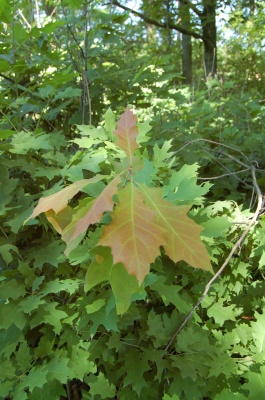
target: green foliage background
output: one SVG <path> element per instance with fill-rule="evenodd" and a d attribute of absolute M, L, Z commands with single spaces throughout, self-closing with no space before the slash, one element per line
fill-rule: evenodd
<path fill-rule="evenodd" d="M 239 164 L 256 165 L 257 183 L 264 190 L 265 111 L 264 98 L 264 10 L 246 17 L 240 13 L 240 2 L 236 2 L 230 21 L 233 37 L 226 39 L 220 34 L 219 65 L 220 77 L 204 80 L 199 44 L 194 42 L 194 84 L 190 87 L 182 85 L 179 39 L 174 37 L 168 49 L 165 32 L 160 34 L 158 42 L 153 45 L 144 38 L 144 25 L 113 7 L 104 7 L 101 1 L 84 2 L 67 0 L 57 6 L 54 16 L 49 16 L 56 5 L 51 1 L 40 4 L 40 26 L 29 2 L 2 1 L 0 7 L 1 28 L 0 33 L 0 111 L 0 281 L 0 398 L 17 400 L 62 399 L 77 399 L 77 391 L 86 399 L 164 399 L 215 399 L 264 399 L 265 391 L 264 249 L 265 221 L 262 215 L 219 279 L 213 284 L 207 297 L 177 337 L 168 352 L 165 348 L 187 314 L 200 297 L 211 275 L 181 263 L 175 265 L 164 255 L 155 262 L 141 290 L 128 297 L 128 288 L 133 287 L 132 278 L 123 272 L 124 300 L 128 306 L 123 314 L 117 313 L 117 300 L 108 282 L 100 283 L 84 291 L 85 276 L 94 259 L 93 249 L 101 234 L 101 225 L 90 231 L 69 257 L 64 256 L 65 245 L 43 216 L 22 226 L 39 198 L 56 192 L 68 184 L 100 172 L 110 179 L 114 148 L 101 146 L 104 135 L 110 135 L 115 125 L 115 116 L 109 109 L 115 110 L 116 120 L 129 103 L 137 111 L 143 136 L 152 126 L 142 150 L 145 166 L 155 185 L 167 186 L 171 175 L 177 173 L 182 198 L 175 201 L 193 205 L 191 216 L 205 228 L 202 237 L 210 252 L 214 270 L 218 270 L 253 214 L 255 203 L 251 170 Z M 99 182 L 86 194 L 96 198 L 103 188 Z M 169 158 L 174 151 L 176 159 L 172 165 Z M 87 198 L 83 193 L 76 204 Z M 230 146 L 225 148 L 213 142 Z M 107 262 L 110 255 L 105 249 Z"/>

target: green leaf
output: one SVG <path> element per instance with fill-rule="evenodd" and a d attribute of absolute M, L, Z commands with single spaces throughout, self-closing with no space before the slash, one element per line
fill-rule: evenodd
<path fill-rule="evenodd" d="M 153 167 L 153 162 L 150 161 L 144 158 L 143 161 L 143 168 L 142 168 L 135 173 L 134 176 L 135 181 L 139 183 L 143 183 L 147 185 L 148 186 L 153 186 L 152 182 L 154 179 L 156 175 L 157 170 Z"/>
<path fill-rule="evenodd" d="M 17 347 L 19 343 L 24 341 L 24 335 L 23 335 L 21 330 L 14 324 L 10 325 L 5 331 L 1 331 L 0 334 L 0 354 L 5 354 L 6 358 L 9 358 L 12 353 L 15 352 Z"/>
<path fill-rule="evenodd" d="M 173 163 L 174 159 L 175 158 L 171 159 L 170 163 L 168 165 L 165 161 L 173 155 L 173 152 L 169 152 L 170 148 L 172 147 L 171 142 L 173 140 L 167 141 L 165 141 L 161 149 L 157 144 L 155 144 L 153 149 L 154 153 L 153 160 L 154 167 L 157 169 L 164 167 L 167 165 L 169 166 Z"/>
<path fill-rule="evenodd" d="M 8 280 L 10 279 L 6 279 L 0 283 L 0 298 L 4 299 L 8 299 L 9 298 L 15 300 L 19 298 L 24 296 L 26 292 L 25 287 L 25 285 L 20 280 L 20 282 L 14 279 Z"/>
<path fill-rule="evenodd" d="M 65 291 L 72 295 L 72 294 L 76 292 L 79 286 L 81 281 L 78 279 L 74 279 L 76 280 L 70 279 L 60 280 L 57 278 L 54 280 L 50 281 L 43 286 L 40 292 L 41 296 L 42 297 L 50 293 L 58 293 L 61 291 Z"/>
<path fill-rule="evenodd" d="M 115 115 L 110 108 L 106 111 L 106 112 L 104 116 L 105 123 L 104 127 L 108 136 L 111 141 L 113 141 L 114 137 L 113 133 L 116 127 L 115 116 Z"/>
<path fill-rule="evenodd" d="M 265 314 L 261 314 L 255 313 L 256 321 L 251 323 L 253 339 L 258 353 L 262 353 L 265 352 L 265 328 L 264 330 L 265 324 Z"/>
<path fill-rule="evenodd" d="M 5 244 L 0 246 L 0 253 L 4 261 L 8 264 L 10 264 L 13 260 L 13 256 L 11 252 L 12 251 L 16 253 L 18 253 L 18 249 L 13 245 L 9 244 Z"/>
<path fill-rule="evenodd" d="M 61 357 L 57 354 L 56 356 L 52 358 L 50 362 L 45 366 L 45 373 L 47 376 L 47 380 L 51 380 L 56 379 L 62 383 L 66 383 L 68 379 L 74 377 L 75 373 L 74 375 L 72 368 L 69 365 L 69 359 L 65 357 Z"/>
<path fill-rule="evenodd" d="M 89 373 L 95 373 L 96 371 L 96 367 L 93 363 L 89 361 L 89 352 L 85 349 L 80 348 L 77 344 L 77 346 L 72 346 L 71 349 L 71 355 L 70 359 L 69 366 L 71 369 L 71 371 L 74 371 L 74 376 L 82 381 L 85 375 Z"/>
<path fill-rule="evenodd" d="M 42 388 L 43 386 L 47 381 L 46 374 L 47 376 L 47 371 L 45 367 L 46 366 L 33 366 L 30 371 L 28 375 L 23 375 L 25 376 L 21 379 L 20 386 L 24 388 L 28 388 L 31 391 L 36 387 Z"/>
<path fill-rule="evenodd" d="M 247 379 L 247 382 L 242 385 L 242 389 L 247 389 L 249 393 L 248 396 L 249 399 L 258 400 L 262 400 L 264 399 L 265 387 L 265 367 L 264 365 L 260 367 L 260 371 L 256 370 L 255 372 L 249 371 L 244 374 L 244 379 Z"/>
<path fill-rule="evenodd" d="M 116 391 L 116 389 L 114 385 L 109 383 L 109 382 L 101 372 L 97 376 L 90 374 L 84 381 L 88 384 L 90 388 L 89 393 L 93 396 L 100 396 L 101 399 L 109 399 L 114 398 Z"/>
<path fill-rule="evenodd" d="M 237 374 L 238 370 L 237 363 L 237 361 L 228 354 L 224 352 L 220 353 L 222 354 L 218 354 L 218 358 L 217 358 L 215 363 L 212 363 L 209 374 L 209 377 L 213 377 L 211 376 L 217 377 L 221 374 L 223 374 L 228 378 L 234 374 Z"/>
<path fill-rule="evenodd" d="M 231 224 L 225 216 L 221 216 L 223 217 L 215 217 L 212 219 L 205 222 L 200 223 L 202 224 L 200 225 L 204 227 L 204 229 L 201 234 L 201 236 L 208 237 L 215 237 L 224 236 L 223 232 L 230 228 Z"/>
<path fill-rule="evenodd" d="M 35 267 L 40 269 L 41 270 L 46 263 L 47 263 L 55 267 L 58 267 L 59 263 L 63 261 L 66 258 L 63 254 L 63 249 L 64 251 L 65 247 L 59 240 L 55 240 L 47 245 L 43 244 L 40 249 L 40 246 L 39 248 L 35 248 L 36 251 L 34 255 L 34 253 L 30 253 L 30 257 L 35 258 Z"/>
<path fill-rule="evenodd" d="M 56 92 L 57 93 L 55 97 L 53 99 L 54 102 L 60 99 L 64 99 L 78 97 L 81 95 L 82 91 L 81 89 L 77 88 L 68 87 L 64 90 Z"/>
<path fill-rule="evenodd" d="M 138 135 L 136 140 L 138 144 L 140 144 L 146 142 L 151 138 L 147 136 L 147 134 L 152 128 L 149 123 L 151 121 L 144 121 L 143 123 L 139 122 L 137 123 L 138 131 Z"/>
<path fill-rule="evenodd" d="M 180 400 L 180 398 L 175 394 L 172 396 L 170 396 L 166 394 L 164 395 L 162 400 Z"/>
<path fill-rule="evenodd" d="M 85 278 L 85 282 L 84 289 L 86 293 L 92 288 L 98 284 L 105 281 L 109 280 L 113 265 L 113 262 L 110 250 L 110 248 L 104 247 L 98 247 L 98 255 L 97 260 L 93 261 L 88 268 Z"/>
<path fill-rule="evenodd" d="M 150 285 L 150 289 L 157 291 L 161 297 L 163 301 L 166 306 L 170 303 L 174 305 L 179 311 L 183 313 L 187 313 L 190 309 L 191 305 L 187 304 L 181 297 L 178 293 L 181 289 L 181 286 L 175 285 L 171 285 L 171 286 L 164 284 L 165 279 L 161 277 L 158 281 Z"/>
<path fill-rule="evenodd" d="M 8 169 L 5 167 L 0 165 L 0 174 L 1 178 L 0 183 L 0 215 L 4 214 L 5 210 L 5 206 L 12 200 L 12 194 L 13 192 L 16 188 L 18 183 L 18 179 L 10 179 Z M 2 254 L 2 249 L 1 252 Z"/>
<path fill-rule="evenodd" d="M 214 318 L 216 324 L 221 325 L 226 321 L 229 320 L 235 321 L 237 316 L 243 311 L 239 310 L 235 310 L 235 304 L 232 304 L 228 306 L 224 306 L 224 299 L 220 298 L 216 301 L 215 298 L 211 297 L 205 297 L 202 303 L 202 307 L 203 307 L 207 309 L 207 315 Z"/>
<path fill-rule="evenodd" d="M 172 315 L 172 318 L 170 318 L 165 314 L 159 315 L 161 314 L 156 314 L 154 310 L 151 310 L 148 315 L 148 319 L 147 321 L 149 329 L 148 328 L 147 334 L 153 338 L 152 342 L 155 348 L 157 349 L 163 345 L 170 340 L 175 331 L 177 327 L 179 317 L 176 321 L 174 318 L 175 315 Z"/>
<path fill-rule="evenodd" d="M 63 311 L 56 308 L 58 304 L 54 302 L 52 303 L 48 303 L 44 308 L 45 313 L 43 316 L 43 322 L 51 324 L 54 328 L 54 330 L 55 334 L 59 334 L 62 328 L 62 325 L 61 320 L 68 317 L 67 313 Z"/>
<path fill-rule="evenodd" d="M 87 314 L 91 314 L 97 312 L 105 305 L 106 301 L 105 299 L 100 299 L 96 300 L 91 304 L 86 305 L 85 309 L 86 309 Z"/>
<path fill-rule="evenodd" d="M 11 143 L 13 147 L 10 151 L 11 153 L 18 154 L 26 154 L 28 151 L 33 150 L 38 150 L 42 149 L 47 150 L 52 150 L 52 147 L 48 140 L 49 136 L 43 133 L 37 134 L 21 131 L 23 132 L 17 132 L 15 136 L 12 139 Z"/>
<path fill-rule="evenodd" d="M 126 358 L 124 364 L 121 368 L 126 374 L 124 381 L 124 386 L 131 385 L 134 391 L 135 391 L 140 398 L 140 394 L 143 387 L 147 386 L 147 383 L 144 377 L 145 372 L 149 371 L 150 367 L 147 359 L 136 349 L 130 346 L 126 354 Z"/>
<path fill-rule="evenodd" d="M 207 182 L 201 185 L 196 185 L 198 172 L 197 171 L 199 167 L 197 163 L 191 165 L 186 164 L 178 171 L 173 173 L 169 181 L 169 184 L 163 187 L 163 196 L 166 196 L 168 200 L 173 202 L 178 201 L 187 202 L 185 203 L 194 202 L 195 198 L 199 198 L 207 193 L 212 185 Z"/>
<path fill-rule="evenodd" d="M 117 315 L 125 313 L 128 309 L 132 301 L 132 295 L 134 300 L 143 299 L 146 295 L 143 289 L 143 287 L 138 285 L 137 279 L 133 276 L 128 274 L 125 268 L 122 264 L 115 264 L 112 269 L 110 279 L 111 286 L 115 297 L 116 303 Z"/>
<path fill-rule="evenodd" d="M 13 324 L 14 324 L 21 330 L 25 327 L 26 323 L 26 319 L 23 312 L 18 308 L 19 302 L 17 301 L 9 300 L 9 302 L 7 303 L 0 302 L 0 328 L 6 329 Z"/>
<path fill-rule="evenodd" d="M 41 299 L 42 296 L 40 295 L 31 295 L 24 299 L 20 302 L 20 303 L 18 308 L 27 314 L 31 314 L 31 312 L 38 309 L 38 308 L 41 304 L 45 304 L 45 300 Z"/>
<path fill-rule="evenodd" d="M 118 332 L 119 330 L 117 325 L 118 319 L 116 312 L 115 305 L 115 300 L 114 295 L 110 295 L 104 307 L 101 308 L 97 313 L 89 314 L 89 319 L 93 324 L 93 325 L 90 329 L 90 331 L 92 335 L 96 333 L 98 330 L 98 328 L 101 324 L 107 331 L 111 331 Z"/>
<path fill-rule="evenodd" d="M 227 399 L 236 400 L 245 400 L 246 398 L 246 396 L 240 393 L 231 392 L 230 390 L 226 389 L 224 389 L 219 395 L 218 393 L 215 397 L 215 400 L 229 400 Z"/>

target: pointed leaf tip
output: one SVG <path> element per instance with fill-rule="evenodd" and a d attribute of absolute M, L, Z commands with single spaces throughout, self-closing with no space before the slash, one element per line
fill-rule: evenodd
<path fill-rule="evenodd" d="M 118 136 L 118 140 L 116 144 L 123 150 L 124 150 L 126 154 L 129 158 L 131 160 L 135 151 L 138 147 L 136 140 L 137 134 L 138 136 L 137 118 L 129 108 L 127 107 L 125 111 L 122 115 L 119 121 L 118 120 L 116 131 L 115 129 L 114 134 Z"/>

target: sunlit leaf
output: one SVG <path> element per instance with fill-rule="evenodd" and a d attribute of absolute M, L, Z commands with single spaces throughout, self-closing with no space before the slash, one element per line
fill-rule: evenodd
<path fill-rule="evenodd" d="M 156 213 L 147 206 L 144 202 L 145 198 L 141 192 L 130 182 L 125 188 L 119 191 L 119 203 L 112 215 L 113 221 L 104 229 L 102 237 L 99 242 L 100 245 L 111 247 L 114 263 L 120 262 L 124 264 L 129 274 L 135 275 L 140 284 L 149 271 L 150 265 L 160 253 L 160 247 L 164 242 L 161 229 L 155 222 Z"/>
<path fill-rule="evenodd" d="M 129 159 L 132 159 L 134 152 L 138 147 L 136 140 L 138 133 L 138 129 L 136 125 L 137 118 L 128 107 L 127 107 L 117 124 L 117 128 L 114 133 L 114 134 L 118 136 L 118 140 L 116 144 L 123 150 L 124 150 Z"/>
<path fill-rule="evenodd" d="M 89 179 L 83 179 L 68 186 L 56 193 L 42 198 L 39 201 L 32 214 L 28 218 L 25 222 L 32 218 L 34 218 L 40 214 L 40 213 L 45 212 L 52 209 L 56 213 L 57 213 L 64 209 L 67 205 L 68 201 L 74 197 L 82 188 L 89 184 L 98 182 L 100 180 L 104 178 L 100 175 L 94 177 Z"/>
<path fill-rule="evenodd" d="M 156 212 L 156 221 L 159 227 L 163 228 L 163 236 L 165 244 L 163 246 L 168 256 L 175 262 L 182 260 L 186 261 L 190 265 L 196 268 L 200 268 L 208 271 L 212 271 L 209 255 L 200 238 L 200 234 L 203 229 L 187 216 L 190 206 L 177 206 L 162 198 L 162 188 L 148 188 L 145 184 L 138 185 L 145 196 L 146 201 L 151 208 Z"/>

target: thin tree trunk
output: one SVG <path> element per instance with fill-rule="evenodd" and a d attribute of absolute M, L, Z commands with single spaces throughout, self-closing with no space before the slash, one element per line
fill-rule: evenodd
<path fill-rule="evenodd" d="M 217 72 L 217 44 L 216 21 L 216 0 L 203 0 L 203 11 L 201 19 L 203 36 L 204 46 L 204 61 L 205 71 L 206 77 L 210 76 L 214 76 Z"/>
<path fill-rule="evenodd" d="M 184 83 L 189 84 L 193 83 L 192 82 L 192 46 L 191 37 L 190 35 L 182 34 L 182 73 L 184 77 L 185 78 Z M 179 15 L 181 22 L 182 27 L 188 30 L 190 29 L 190 12 L 189 5 L 182 0 L 179 0 Z"/>

